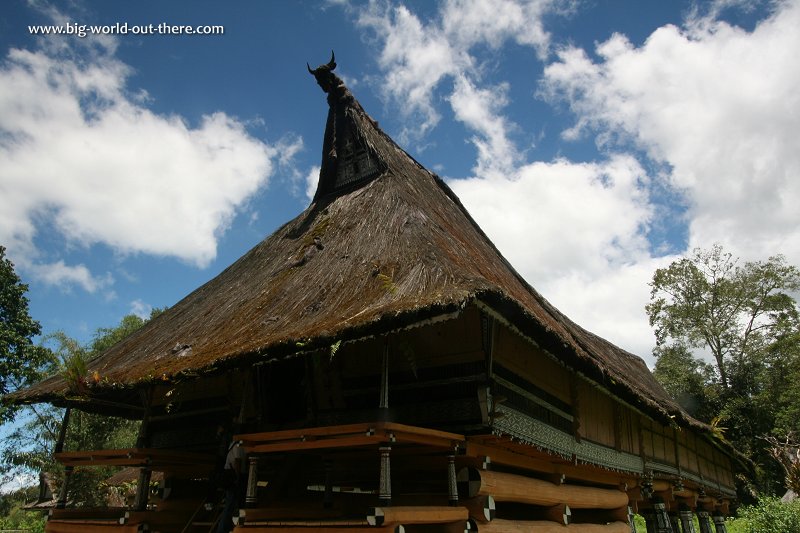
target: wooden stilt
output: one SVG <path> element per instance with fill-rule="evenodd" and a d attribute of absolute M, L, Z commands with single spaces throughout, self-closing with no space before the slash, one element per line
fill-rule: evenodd
<path fill-rule="evenodd" d="M 651 508 L 646 509 L 642 509 L 641 513 L 645 521 L 646 529 L 646 533 L 656 533 L 656 525 L 655 510 Z"/>
<path fill-rule="evenodd" d="M 379 448 L 380 456 L 379 494 L 379 502 L 381 506 L 387 507 L 391 505 L 391 469 L 390 458 L 391 446 L 382 446 Z"/>
<path fill-rule="evenodd" d="M 665 503 L 659 497 L 654 497 L 653 502 L 653 508 L 655 516 L 655 533 L 675 533 L 669 516 L 667 513 Z"/>
<path fill-rule="evenodd" d="M 674 533 L 681 533 L 681 523 L 679 515 L 677 512 L 669 512 L 668 514 L 672 529 Z"/>
<path fill-rule="evenodd" d="M 146 510 L 148 502 L 151 474 L 150 468 L 142 467 L 140 469 L 137 484 L 137 490 L 134 505 L 134 511 L 142 511 Z"/>
<path fill-rule="evenodd" d="M 380 390 L 379 409 L 388 409 L 389 405 L 388 401 L 389 391 L 389 344 L 388 337 L 385 341 L 382 361 L 381 378 Z"/>
<path fill-rule="evenodd" d="M 697 513 L 700 533 L 714 533 L 712 526 L 709 512 L 700 506 L 698 506 Z"/>
<path fill-rule="evenodd" d="M 74 467 L 70 465 L 65 467 L 64 472 L 64 480 L 59 492 L 59 496 L 56 505 L 56 509 L 64 509 L 66 506 L 68 495 L 69 482 L 74 469 Z"/>
<path fill-rule="evenodd" d="M 248 469 L 245 502 L 246 507 L 251 508 L 256 506 L 258 502 L 257 490 L 258 478 L 258 463 L 259 459 L 258 456 L 252 454 L 248 456 Z"/>
<path fill-rule="evenodd" d="M 332 471 L 332 461 L 328 460 L 324 460 L 325 485 L 324 489 L 323 506 L 325 508 L 331 508 L 333 504 Z"/>
<path fill-rule="evenodd" d="M 448 501 L 450 506 L 459 506 L 459 497 L 457 485 L 457 480 L 455 464 L 455 456 L 452 454 L 448 456 Z"/>
<path fill-rule="evenodd" d="M 679 514 L 681 526 L 682 533 L 696 533 L 693 520 L 693 514 L 691 508 L 683 503 L 680 508 Z"/>
<path fill-rule="evenodd" d="M 715 513 L 713 516 L 713 522 L 715 527 L 716 533 L 727 533 L 727 530 L 725 521 L 725 517 L 721 514 Z"/>

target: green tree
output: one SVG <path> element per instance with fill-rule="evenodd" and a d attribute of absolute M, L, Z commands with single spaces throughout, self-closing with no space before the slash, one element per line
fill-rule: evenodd
<path fill-rule="evenodd" d="M 783 256 L 777 254 L 766 261 L 741 263 L 718 244 L 710 250 L 695 249 L 692 257 L 681 259 L 655 272 L 651 284 L 651 301 L 646 307 L 650 325 L 654 327 L 658 346 L 677 342 L 691 348 L 707 349 L 713 357 L 720 384 L 726 391 L 731 385 L 731 373 L 736 372 L 739 379 L 746 379 L 753 362 L 752 357 L 777 340 L 778 336 L 788 328 L 795 329 L 799 318 L 797 302 L 790 296 L 791 292 L 800 290 L 800 272 L 795 266 L 787 265 Z"/>
<path fill-rule="evenodd" d="M 31 318 L 29 313 L 28 300 L 25 295 L 28 289 L 15 272 L 13 263 L 5 257 L 5 248 L 0 245 L 0 397 L 41 378 L 41 367 L 49 357 L 46 350 L 34 344 L 33 338 L 41 333 L 40 324 Z M 4 402 L 0 406 L 0 424 L 10 421 L 19 409 Z"/>
<path fill-rule="evenodd" d="M 674 262 L 667 267 L 656 271 L 651 282 L 651 300 L 646 309 L 657 338 L 655 375 L 690 413 L 724 431 L 726 438 L 760 467 L 757 488 L 768 493 L 778 490 L 784 478 L 780 467 L 771 457 L 763 437 L 770 435 L 779 436 L 800 429 L 800 380 L 800 315 L 797 302 L 790 295 L 800 289 L 800 270 L 788 264 L 782 256 L 774 256 L 765 261 L 742 263 L 717 245 L 710 250 L 695 250 L 692 256 Z M 711 356 L 715 364 L 707 365 L 691 355 L 690 349 L 703 351 Z"/>
<path fill-rule="evenodd" d="M 52 455 L 65 410 L 46 404 L 35 404 L 27 407 L 22 418 L 23 422 L 13 429 L 3 444 L 2 451 L 3 465 L 0 469 L 0 473 L 5 475 L 21 469 L 33 473 L 43 471 L 52 473 L 59 482 L 63 469 L 53 460 Z M 129 314 L 115 327 L 98 329 L 92 341 L 85 346 L 60 331 L 45 337 L 50 346 L 48 363 L 42 367 L 52 373 L 59 372 L 69 381 L 77 383 L 86 377 L 86 366 L 89 361 L 145 324 L 147 320 Z M 64 450 L 76 450 L 122 448 L 134 446 L 138 430 L 139 422 L 72 410 L 70 417 L 64 445 Z M 102 486 L 103 481 L 113 473 L 113 468 L 97 468 L 77 469 L 70 481 L 70 493 L 75 504 L 94 505 L 102 503 L 103 494 L 97 488 Z M 160 314 L 161 310 L 154 310 L 150 317 Z"/>
<path fill-rule="evenodd" d="M 714 370 L 710 365 L 692 355 L 686 347 L 680 344 L 658 347 L 653 351 L 657 361 L 653 371 L 654 376 L 691 416 L 709 423 L 718 412 L 718 393 L 712 383 Z"/>

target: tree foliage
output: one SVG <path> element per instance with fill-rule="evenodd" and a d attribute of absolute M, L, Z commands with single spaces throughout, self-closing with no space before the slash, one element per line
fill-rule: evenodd
<path fill-rule="evenodd" d="M 656 271 L 651 282 L 651 301 L 645 308 L 657 339 L 655 376 L 690 414 L 714 426 L 743 453 L 752 458 L 761 468 L 758 489 L 770 493 L 778 490 L 783 480 L 782 471 L 766 447 L 765 435 L 784 436 L 800 430 L 800 314 L 793 294 L 800 290 L 800 271 L 778 254 L 765 261 L 742 262 L 716 245 L 709 250 L 695 250 L 693 254 Z M 701 359 L 705 354 L 714 364 L 707 364 Z"/>
<path fill-rule="evenodd" d="M 740 378 L 754 356 L 789 330 L 797 331 L 798 315 L 797 302 L 790 296 L 791 292 L 800 290 L 800 272 L 795 266 L 787 265 L 783 256 L 777 254 L 766 261 L 741 263 L 718 244 L 710 250 L 695 249 L 692 257 L 680 259 L 667 267 L 656 271 L 651 282 L 651 301 L 646 307 L 651 326 L 655 328 L 657 343 L 660 347 L 669 342 L 679 342 L 688 347 L 707 349 L 715 360 L 719 382 L 725 390 L 731 387 L 731 372 L 737 372 Z"/>
<path fill-rule="evenodd" d="M 5 257 L 5 248 L 0 245 L 0 397 L 38 379 L 41 375 L 40 368 L 47 358 L 47 351 L 33 343 L 33 338 L 41 333 L 41 325 L 30 317 L 28 305 L 28 300 L 25 295 L 28 289 L 15 272 L 13 263 Z M 4 402 L 0 407 L 0 423 L 6 422 L 14 418 L 17 408 Z"/>
<path fill-rule="evenodd" d="M 2 465 L 0 474 L 7 477 L 11 472 L 27 471 L 31 473 L 48 472 L 55 476 L 56 483 L 60 484 L 63 469 L 53 459 L 52 455 L 64 415 L 64 409 L 45 404 L 35 404 L 27 407 L 21 417 L 21 422 L 10 432 L 2 446 Z M 46 337 L 49 356 L 41 368 L 42 372 L 61 373 L 69 382 L 81 383 L 86 373 L 86 363 L 145 324 L 147 320 L 129 314 L 115 327 L 98 329 L 93 339 L 85 346 L 60 331 Z M 64 450 L 78 450 L 124 448 L 134 446 L 138 430 L 139 422 L 88 413 L 73 409 L 70 414 L 64 446 Z M 78 468 L 70 479 L 70 493 L 75 504 L 84 505 L 97 505 L 102 503 L 103 493 L 96 488 L 103 486 L 103 480 L 112 475 L 112 468 Z M 162 310 L 154 310 L 151 316 L 159 314 Z"/>

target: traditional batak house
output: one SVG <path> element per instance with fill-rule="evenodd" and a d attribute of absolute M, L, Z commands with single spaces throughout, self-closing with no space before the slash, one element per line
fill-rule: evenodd
<path fill-rule="evenodd" d="M 216 277 L 93 361 L 81 389 L 56 376 L 14 396 L 18 403 L 48 402 L 65 407 L 143 420 L 137 447 L 123 450 L 59 450 L 56 456 L 67 472 L 107 464 L 139 468 L 139 492 L 131 508 L 69 509 L 68 479 L 47 524 L 47 532 L 207 531 L 218 515 L 203 506 L 220 448 L 219 426 L 231 431 L 247 457 L 246 495 L 233 518 L 236 532 L 378 532 L 382 531 L 579 532 L 631 533 L 633 512 L 645 516 L 648 532 L 693 532 L 695 514 L 702 533 L 725 531 L 724 518 L 735 495 L 733 470 L 737 455 L 705 425 L 689 417 L 657 383 L 642 360 L 576 325 L 536 292 L 501 255 L 444 182 L 413 159 L 377 126 L 334 72 L 335 61 L 310 71 L 327 95 L 329 107 L 318 188 L 312 204 Z M 157 500 L 150 496 L 151 472 L 164 473 Z"/>

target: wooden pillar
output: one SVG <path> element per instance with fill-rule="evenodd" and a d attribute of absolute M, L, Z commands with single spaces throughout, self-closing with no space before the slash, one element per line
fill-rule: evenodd
<path fill-rule="evenodd" d="M 149 488 L 151 476 L 151 470 L 147 467 L 142 467 L 139 471 L 139 475 L 137 483 L 137 490 L 134 505 L 134 511 L 143 511 L 147 508 L 149 493 Z"/>
<path fill-rule="evenodd" d="M 681 504 L 680 507 L 679 513 L 681 528 L 682 533 L 696 533 L 693 521 L 693 514 L 691 508 L 685 504 Z"/>
<path fill-rule="evenodd" d="M 713 530 L 710 518 L 710 513 L 706 510 L 700 506 L 698 506 L 697 513 L 700 533 L 714 533 Z"/>
<path fill-rule="evenodd" d="M 56 509 L 64 509 L 66 506 L 68 495 L 68 489 L 71 476 L 73 472 L 74 468 L 73 466 L 66 466 L 64 470 L 64 480 L 59 492 L 59 496 L 56 505 Z"/>
<path fill-rule="evenodd" d="M 670 512 L 668 514 L 673 532 L 676 533 L 681 533 L 681 523 L 679 515 L 677 512 Z"/>
<path fill-rule="evenodd" d="M 324 476 L 325 482 L 323 502 L 323 508 L 329 508 L 333 507 L 333 499 L 332 476 L 332 460 L 324 460 Z"/>
<path fill-rule="evenodd" d="M 459 497 L 457 485 L 457 481 L 455 463 L 455 455 L 451 454 L 448 457 L 448 499 L 449 505 L 454 507 L 459 505 Z"/>
<path fill-rule="evenodd" d="M 378 498 L 381 506 L 391 506 L 391 469 L 390 458 L 391 446 L 382 446 L 379 448 L 380 456 L 379 492 Z"/>
<path fill-rule="evenodd" d="M 257 492 L 258 476 L 258 463 L 259 459 L 258 456 L 252 454 L 248 456 L 248 468 L 246 492 L 245 501 L 245 505 L 248 509 L 256 506 L 258 502 Z"/>
<path fill-rule="evenodd" d="M 667 513 L 667 507 L 663 500 L 657 496 L 653 498 L 653 510 L 655 513 L 655 533 L 676 533 L 672 528 L 672 524 Z"/>
<path fill-rule="evenodd" d="M 725 522 L 725 518 L 722 514 L 718 513 L 714 513 L 713 518 L 714 525 L 715 527 L 716 533 L 727 533 L 727 530 Z"/>
<path fill-rule="evenodd" d="M 381 376 L 380 390 L 379 409 L 388 410 L 389 404 L 389 342 L 387 337 L 384 344 L 384 350 L 382 359 Z"/>

